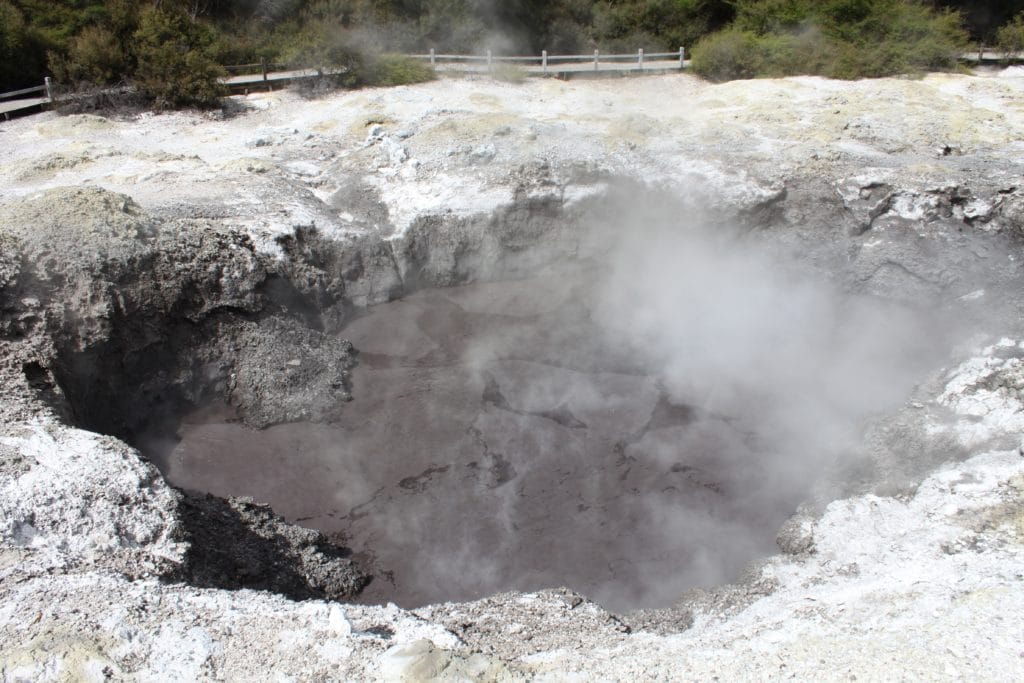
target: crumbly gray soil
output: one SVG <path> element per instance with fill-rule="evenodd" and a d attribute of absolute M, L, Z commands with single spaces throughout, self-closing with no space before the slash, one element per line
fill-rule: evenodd
<path fill-rule="evenodd" d="M 609 82 L 504 84 L 469 80 L 333 95 L 311 103 L 282 92 L 248 98 L 251 112 L 225 121 L 184 113 L 117 122 L 100 117 L 40 115 L 0 126 L 0 668 L 6 680 L 165 679 L 501 680 L 770 678 L 907 678 L 1016 680 L 1024 676 L 1022 624 L 1024 562 L 1021 352 L 1024 115 L 1020 79 L 949 76 L 847 83 L 802 78 L 709 86 L 684 76 Z M 668 195 L 724 224 L 740 225 L 762 249 L 798 254 L 807 268 L 852 291 L 943 311 L 979 335 L 921 382 L 902 410 L 872 420 L 861 443 L 779 534 L 781 553 L 751 567 L 741 583 L 683 595 L 672 608 L 616 616 L 568 590 L 506 595 L 412 610 L 334 602 L 358 591 L 366 577 L 346 553 L 315 534 L 290 527 L 250 502 L 182 496 L 126 442 L 148 422 L 209 399 L 224 401 L 252 426 L 326 418 L 359 393 L 349 382 L 353 349 L 332 334 L 365 307 L 426 287 L 521 275 L 558 259 L 595 257 L 611 248 L 607 235 L 622 226 L 620 192 L 653 210 Z"/>

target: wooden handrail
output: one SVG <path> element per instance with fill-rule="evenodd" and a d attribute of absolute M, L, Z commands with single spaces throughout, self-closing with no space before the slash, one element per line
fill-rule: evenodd
<path fill-rule="evenodd" d="M 685 67 L 686 50 L 681 46 L 678 51 L 647 53 L 641 48 L 635 53 L 616 53 L 602 54 L 597 49 L 593 53 L 582 55 L 549 55 L 545 49 L 540 56 L 498 56 L 489 50 L 484 54 L 469 55 L 451 54 L 439 54 L 432 48 L 428 54 L 406 54 L 407 58 L 428 61 L 433 68 L 443 64 L 467 63 L 483 65 L 488 71 L 493 70 L 495 64 L 503 64 L 515 63 L 524 64 L 529 69 L 540 68 L 541 75 L 550 75 L 549 67 L 556 67 L 556 74 L 564 72 L 557 70 L 557 66 L 567 67 L 571 63 L 592 64 L 594 71 L 603 71 L 615 70 L 614 65 L 636 64 L 635 70 L 645 71 L 645 60 L 665 60 L 670 59 L 677 62 L 679 70 Z M 466 70 L 479 71 L 481 66 L 466 66 Z M 664 64 L 659 64 L 652 67 L 664 69 Z M 572 67 L 572 72 L 578 71 L 580 67 Z"/>
<path fill-rule="evenodd" d="M 6 99 L 36 92 L 43 92 L 47 91 L 47 85 L 43 85 L 14 91 L 0 93 L 0 99 Z"/>
<path fill-rule="evenodd" d="M 546 55 L 530 56 L 505 56 L 481 54 L 445 54 L 432 52 L 428 54 L 419 53 L 403 55 L 409 58 L 424 60 L 483 62 L 529 62 L 542 63 Z M 641 50 L 633 53 L 617 53 L 599 54 L 599 58 L 603 61 L 616 61 L 637 60 L 641 52 L 644 59 L 654 59 L 677 58 L 685 52 L 681 49 L 673 52 L 648 53 Z M 593 61 L 594 53 L 573 55 L 547 55 L 546 59 L 550 62 L 555 61 Z"/>

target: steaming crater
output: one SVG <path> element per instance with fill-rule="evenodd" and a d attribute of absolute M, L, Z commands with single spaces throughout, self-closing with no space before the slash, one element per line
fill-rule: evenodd
<path fill-rule="evenodd" d="M 424 291 L 372 309 L 340 332 L 359 350 L 352 381 L 354 399 L 332 424 L 288 423 L 257 431 L 224 419 L 223 411 L 192 413 L 179 428 L 177 445 L 147 447 L 172 484 L 225 496 L 253 496 L 295 523 L 320 529 L 349 546 L 377 577 L 361 600 L 411 607 L 434 602 L 472 599 L 503 591 L 569 586 L 614 609 L 666 606 L 687 588 L 734 576 L 749 560 L 772 551 L 774 535 L 816 472 L 810 471 L 781 491 L 759 491 L 767 462 L 742 415 L 715 415 L 673 400 L 663 385 L 659 367 L 614 341 L 592 318 L 595 272 L 576 270 L 531 279 Z"/>
<path fill-rule="evenodd" d="M 86 668 L 119 678 L 260 678 L 268 665 L 295 678 L 364 680 L 443 667 L 454 677 L 491 666 L 497 677 L 670 678 L 685 669 L 697 678 L 751 679 L 785 662 L 787 676 L 885 678 L 899 661 L 920 677 L 950 677 L 952 670 L 1020 679 L 1019 634 L 1004 617 L 1024 609 L 1020 587 L 1020 359 L 1012 341 L 982 349 L 1000 336 L 1020 341 L 1021 297 L 1020 81 L 949 76 L 848 83 L 803 78 L 709 86 L 681 76 L 603 83 L 529 82 L 520 86 L 454 80 L 380 93 L 347 93 L 310 103 L 277 92 L 259 100 L 261 111 L 220 123 L 189 114 L 115 122 L 94 117 L 10 122 L 3 125 L 0 278 L 4 434 L 0 438 L 1 632 L 6 670 L 36 680 Z M 552 225 L 577 211 L 568 198 L 599 190 L 609 173 L 682 188 L 711 180 L 713 198 L 756 228 L 737 241 L 790 250 L 829 276 L 795 289 L 762 268 L 705 267 L 671 243 L 609 268 L 603 314 L 591 317 L 663 387 L 669 408 L 701 415 L 744 416 L 775 476 L 756 487 L 770 492 L 839 455 L 849 487 L 784 526 L 782 549 L 737 584 L 685 596 L 668 610 L 616 617 L 561 590 L 418 608 L 289 600 L 267 592 L 209 589 L 248 587 L 299 597 L 345 598 L 343 591 L 301 590 L 337 563 L 298 572 L 308 557 L 323 557 L 313 533 L 268 522 L 268 510 L 216 499 L 197 516 L 136 451 L 101 433 L 132 437 L 138 419 L 168 405 L 176 419 L 215 396 L 228 398 L 249 424 L 325 419 L 362 399 L 347 348 L 335 323 L 360 306 L 428 287 L 508 275 L 480 267 L 552 235 Z M 865 315 L 847 316 L 853 297 L 813 296 L 829 280 L 843 291 L 949 309 L 985 339 L 931 365 L 932 378 L 843 452 L 871 407 L 884 413 L 904 388 L 915 347 Z M 217 581 L 196 581 L 188 557 L 213 547 L 227 562 L 210 567 Z M 373 207 L 353 206 L 352 224 L 324 202 L 345 186 Z M 470 397 L 500 396 L 516 411 L 520 395 L 494 374 L 497 392 L 483 376 Z M 297 579 L 297 587 L 250 580 L 255 572 Z M 941 326 L 930 337 L 948 351 L 957 339 Z M 368 124 L 382 120 L 389 142 L 368 138 Z M 301 242 L 314 222 L 329 244 Z M 246 524 L 212 529 L 209 522 L 234 515 Z M 487 162 L 471 152 L 490 142 L 497 153 Z M 375 226 L 385 207 L 400 224 Z M 178 532 L 197 521 L 206 534 Z"/>
<path fill-rule="evenodd" d="M 668 606 L 687 589 L 734 580 L 749 562 L 772 553 L 776 532 L 835 458 L 854 443 L 858 420 L 902 399 L 935 350 L 924 334 L 923 317 L 912 309 L 847 295 L 721 225 L 681 224 L 658 211 L 629 211 L 636 226 L 594 259 L 548 265 L 523 278 L 425 290 L 370 308 L 331 335 L 335 346 L 353 343 L 357 362 L 349 379 L 353 400 L 336 405 L 325 422 L 291 421 L 257 431 L 241 423 L 246 414 L 217 401 L 172 417 L 178 424 L 168 431 L 166 418 L 134 438 L 174 485 L 222 496 L 251 496 L 270 505 L 290 522 L 320 530 L 345 547 L 376 577 L 359 600 L 410 606 L 475 599 L 499 592 L 568 586 L 617 611 Z M 301 377 L 308 359 L 276 354 L 277 372 Z M 316 387 L 308 386 L 308 401 L 323 402 Z"/>

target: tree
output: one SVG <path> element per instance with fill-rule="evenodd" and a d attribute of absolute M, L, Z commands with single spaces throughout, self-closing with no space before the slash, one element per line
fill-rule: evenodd
<path fill-rule="evenodd" d="M 54 77 L 60 82 L 66 84 L 87 83 L 101 85 L 115 83 L 126 77 L 130 70 L 130 64 L 123 44 L 112 31 L 96 26 L 89 26 L 73 39 L 71 47 L 66 56 L 50 53 L 49 65 Z"/>
<path fill-rule="evenodd" d="M 0 0 L 0 91 L 12 89 L 21 84 L 17 66 L 22 57 L 21 53 L 25 49 L 27 40 L 25 21 L 19 10 L 6 0 Z"/>
<path fill-rule="evenodd" d="M 1004 56 L 1007 60 L 1018 55 L 1024 51 L 1024 11 L 1011 22 L 1001 27 L 997 32 L 995 38 L 996 47 Z"/>
<path fill-rule="evenodd" d="M 938 9 L 915 0 L 737 0 L 737 18 L 728 35 L 711 35 L 700 42 L 693 51 L 694 65 L 697 71 L 717 80 L 755 75 L 820 74 L 847 79 L 890 75 L 953 68 L 967 40 L 958 12 Z"/>
<path fill-rule="evenodd" d="M 934 4 L 938 7 L 960 11 L 964 18 L 965 26 L 969 32 L 972 40 L 977 42 L 986 43 L 994 39 L 999 27 L 1007 23 L 1015 16 L 1024 11 L 1024 0 L 937 0 Z"/>
<path fill-rule="evenodd" d="M 226 72 L 210 58 L 209 51 L 216 37 L 212 29 L 200 23 L 181 10 L 149 7 L 140 14 L 139 26 L 134 35 L 137 66 L 133 77 L 140 89 L 158 109 L 191 106 L 209 107 L 217 104 L 224 91 L 218 79 Z"/>
<path fill-rule="evenodd" d="M 40 84 L 45 73 L 45 48 L 42 42 L 27 20 L 24 13 L 13 3 L 8 0 L 0 0 L 0 91 L 7 91 Z"/>

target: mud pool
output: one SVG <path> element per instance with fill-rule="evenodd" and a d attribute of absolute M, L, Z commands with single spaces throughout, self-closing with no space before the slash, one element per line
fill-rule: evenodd
<path fill-rule="evenodd" d="M 807 481 L 793 481 L 788 490 L 761 491 L 756 439 L 736 416 L 708 414 L 668 396 L 656 369 L 611 341 L 591 319 L 591 273 L 581 270 L 534 279 L 425 291 L 369 310 L 342 331 L 359 351 L 351 401 L 334 424 L 291 423 L 255 431 L 233 421 L 230 408 L 211 406 L 183 418 L 174 444 L 151 441 L 147 450 L 174 485 L 224 496 L 252 496 L 294 522 L 322 530 L 348 546 L 377 577 L 361 599 L 410 607 L 433 602 L 476 598 L 503 591 L 567 585 L 616 610 L 667 604 L 685 589 L 737 574 L 749 560 L 771 552 L 775 532 L 797 503 Z"/>

